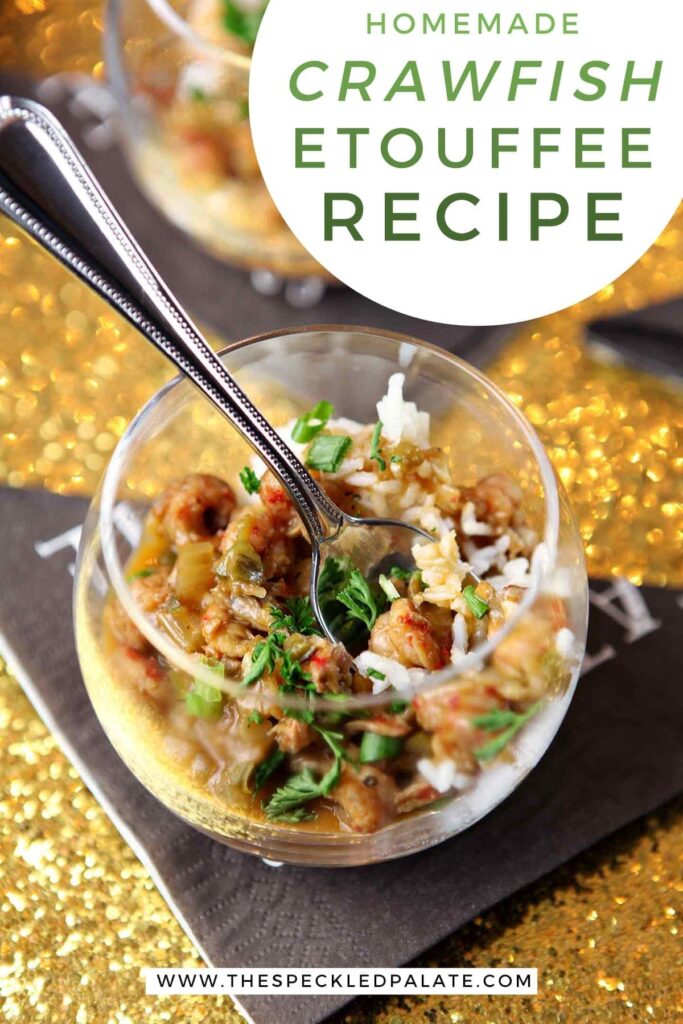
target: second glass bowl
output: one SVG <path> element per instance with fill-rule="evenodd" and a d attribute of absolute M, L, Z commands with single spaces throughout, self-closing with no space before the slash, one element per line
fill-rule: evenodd
<path fill-rule="evenodd" d="M 249 45 L 224 27 L 225 12 L 220 0 L 108 0 L 105 42 L 108 71 L 121 116 L 124 138 L 131 162 L 145 193 L 170 220 L 211 253 L 234 264 L 287 277 L 331 279 L 290 232 L 276 209 L 261 177 L 252 144 L 248 113 Z"/>
<path fill-rule="evenodd" d="M 559 674 L 548 660 L 543 705 L 498 758 L 483 766 L 470 785 L 371 834 L 341 830 L 331 814 L 322 813 L 315 822 L 292 825 L 268 821 L 247 791 L 207 784 L 217 765 L 206 763 L 207 735 L 199 745 L 188 726 L 180 696 L 160 707 L 127 680 L 127 672 L 103 625 L 107 603 L 117 599 L 160 656 L 156 661 L 171 681 L 197 674 L 211 682 L 210 671 L 152 624 L 132 598 L 126 574 L 152 500 L 177 477 L 196 472 L 213 474 L 234 483 L 250 452 L 235 431 L 185 380 L 173 380 L 142 409 L 121 440 L 92 504 L 83 533 L 75 586 L 75 620 L 79 655 L 88 692 L 105 731 L 127 765 L 162 802 L 194 826 L 239 849 L 283 862 L 336 866 L 355 865 L 399 857 L 447 839 L 472 824 L 505 798 L 537 763 L 559 727 L 574 690 L 585 645 L 587 610 L 587 584 L 580 538 L 566 496 L 558 484 L 543 447 L 527 421 L 490 381 L 451 355 L 406 337 L 355 327 L 313 327 L 252 339 L 225 350 L 221 357 L 251 397 L 277 427 L 324 399 L 334 404 L 337 416 L 372 424 L 377 418 L 375 407 L 393 373 L 405 374 L 406 397 L 431 414 L 433 443 L 448 450 L 457 484 L 470 487 L 488 474 L 505 472 L 522 489 L 524 515 L 542 544 L 535 580 L 507 625 L 478 649 L 477 665 L 449 664 L 416 686 L 418 700 L 430 699 L 444 687 L 493 686 L 509 679 L 511 655 L 523 689 L 525 660 L 539 668 L 534 638 L 562 628 L 572 641 Z M 226 700 L 237 714 L 246 713 L 249 695 L 234 688 Z M 365 717 L 374 714 L 387 695 L 357 697 Z"/>

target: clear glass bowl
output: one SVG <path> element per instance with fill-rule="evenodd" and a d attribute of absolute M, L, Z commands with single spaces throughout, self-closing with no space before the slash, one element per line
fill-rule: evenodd
<path fill-rule="evenodd" d="M 324 397 L 334 403 L 337 415 L 372 424 L 376 418 L 375 403 L 384 392 L 389 375 L 400 370 L 406 377 L 406 397 L 431 414 L 433 443 L 448 448 L 457 483 L 469 486 L 490 473 L 505 472 L 522 486 L 526 519 L 543 541 L 533 584 L 506 625 L 477 649 L 476 659 L 431 674 L 414 688 L 420 699 L 444 684 L 482 678 L 482 686 L 504 677 L 511 649 L 523 657 L 537 629 L 558 631 L 558 617 L 573 638 L 559 674 L 548 673 L 544 704 L 499 757 L 485 765 L 469 787 L 373 833 L 350 833 L 325 824 L 283 825 L 252 817 L 247 796 L 242 800 L 208 789 L 188 747 L 168 729 L 168 719 L 126 683 L 103 626 L 103 612 L 112 592 L 173 671 L 197 674 L 197 662 L 151 623 L 131 597 L 124 568 L 138 541 L 150 503 L 172 480 L 189 472 L 213 473 L 232 482 L 249 456 L 248 448 L 234 430 L 185 380 L 175 379 L 153 397 L 132 422 L 116 450 L 87 517 L 79 553 L 75 589 L 75 622 L 79 656 L 87 688 L 101 723 L 125 763 L 159 800 L 195 827 L 239 849 L 283 862 L 337 866 L 364 864 L 402 856 L 445 840 L 471 825 L 504 799 L 539 761 L 561 723 L 573 693 L 585 645 L 588 599 L 582 546 L 569 503 L 531 426 L 496 386 L 470 366 L 441 350 L 405 337 L 361 327 L 309 327 L 251 339 L 224 350 L 222 360 L 277 427 Z M 391 693 L 355 697 L 368 708 L 389 701 Z M 233 688 L 230 700 L 249 700 Z"/>
<path fill-rule="evenodd" d="M 290 277 L 329 276 L 298 242 L 282 220 L 263 183 L 252 145 L 248 116 L 249 49 L 222 29 L 220 0 L 108 0 L 105 45 L 108 74 L 119 106 L 124 139 L 132 166 L 144 191 L 160 211 L 208 251 L 229 262 Z"/>

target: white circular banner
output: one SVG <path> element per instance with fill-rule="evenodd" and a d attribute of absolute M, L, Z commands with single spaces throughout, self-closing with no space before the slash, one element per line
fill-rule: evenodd
<path fill-rule="evenodd" d="M 250 115 L 256 151 L 267 187 L 288 225 L 306 248 L 338 279 L 385 306 L 427 320 L 470 325 L 514 322 L 556 311 L 600 289 L 624 272 L 652 243 L 674 213 L 683 190 L 681 140 L 683 5 L 669 0 L 573 0 L 569 5 L 500 3 L 462 11 L 417 0 L 403 6 L 369 0 L 270 0 L 256 43 L 250 82 Z"/>

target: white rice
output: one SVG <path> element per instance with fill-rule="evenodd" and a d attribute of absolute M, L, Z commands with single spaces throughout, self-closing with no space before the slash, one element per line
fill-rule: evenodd
<path fill-rule="evenodd" d="M 435 761 L 428 758 L 422 758 L 417 763 L 417 769 L 429 784 L 439 793 L 447 793 L 451 788 L 466 789 L 472 782 L 472 777 L 457 771 L 454 763 L 450 760 Z"/>
<path fill-rule="evenodd" d="M 478 576 L 484 576 L 491 568 L 496 567 L 501 573 L 506 563 L 505 554 L 509 547 L 510 541 L 508 535 L 502 535 L 493 544 L 479 549 L 472 541 L 465 541 L 463 547 L 467 560 L 473 572 Z"/>
<path fill-rule="evenodd" d="M 469 638 L 467 622 L 464 616 L 460 613 L 456 613 L 453 620 L 452 633 L 451 660 L 453 664 L 459 663 L 467 654 L 469 643 Z"/>
<path fill-rule="evenodd" d="M 473 502 L 468 502 L 463 505 L 461 513 L 461 528 L 463 533 L 469 536 L 491 536 L 493 533 L 493 528 L 488 524 L 481 522 L 476 519 L 475 507 Z"/>
<path fill-rule="evenodd" d="M 383 425 L 382 433 L 393 445 L 402 441 L 410 442 L 420 448 L 428 448 L 430 441 L 430 414 L 418 410 L 416 404 L 403 399 L 404 374 L 396 373 L 389 378 L 386 395 L 377 404 L 377 415 Z"/>
<path fill-rule="evenodd" d="M 558 632 L 555 639 L 555 646 L 556 650 L 561 656 L 566 658 L 570 656 L 574 650 L 576 638 L 571 629 L 563 626 Z"/>
<path fill-rule="evenodd" d="M 371 669 L 384 675 L 384 680 L 371 677 L 373 686 L 373 693 L 380 693 L 389 688 L 393 687 L 399 690 L 415 685 L 424 679 L 426 672 L 420 669 L 411 669 L 407 668 L 399 662 L 366 650 L 355 659 L 355 665 L 363 675 L 367 675 L 367 670 Z"/>

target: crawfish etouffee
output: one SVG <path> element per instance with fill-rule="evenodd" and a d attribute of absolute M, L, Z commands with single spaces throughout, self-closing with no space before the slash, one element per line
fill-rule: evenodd
<path fill-rule="evenodd" d="M 498 758 L 511 758 L 516 736 L 549 698 L 563 691 L 571 675 L 575 643 L 561 598 L 541 593 L 484 660 L 475 653 L 514 616 L 537 571 L 545 549 L 525 519 L 522 491 L 509 476 L 495 473 L 466 488 L 453 479 L 446 452 L 430 445 L 430 417 L 403 398 L 403 376 L 395 374 L 378 406 L 378 422 L 366 425 L 335 417 L 331 403 L 322 401 L 288 427 L 284 435 L 334 501 L 350 514 L 396 517 L 420 526 L 434 537 L 412 549 L 417 569 L 393 564 L 373 582 L 337 558 L 325 561 L 318 590 L 325 616 L 344 643 L 332 643 L 323 634 L 310 605 L 310 545 L 293 504 L 280 483 L 259 464 L 245 466 L 235 484 L 199 472 L 174 481 L 150 508 L 143 537 L 128 566 L 132 599 L 163 633 L 216 676 L 216 687 L 177 671 L 158 654 L 114 597 L 105 605 L 106 636 L 121 682 L 154 708 L 185 766 L 218 799 L 258 819 L 292 826 L 371 832 L 469 787 Z M 345 706 L 352 695 L 385 693 L 386 703 Z M 414 685 L 463 662 L 449 680 L 413 690 Z M 238 697 L 228 696 L 218 684 L 224 679 L 239 685 Z"/>
<path fill-rule="evenodd" d="M 324 273 L 287 228 L 262 179 L 252 139 L 248 105 L 248 70 L 233 62 L 250 56 L 268 0 L 190 0 L 185 11 L 188 28 L 200 44 L 189 39 L 178 52 L 179 71 L 173 78 L 154 50 L 147 60 L 135 62 L 130 82 L 139 104 L 147 114 L 148 130 L 141 145 L 135 147 L 138 169 L 146 187 L 165 213 L 222 257 L 291 274 Z"/>

